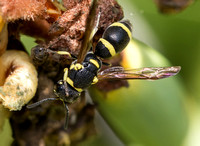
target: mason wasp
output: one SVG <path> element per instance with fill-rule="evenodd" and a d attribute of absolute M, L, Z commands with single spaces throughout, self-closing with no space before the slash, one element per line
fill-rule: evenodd
<path fill-rule="evenodd" d="M 134 79 L 155 80 L 165 78 L 176 75 L 181 69 L 179 66 L 165 67 L 145 68 L 135 69 L 131 69 L 127 70 L 120 66 L 116 66 L 100 71 L 103 64 L 101 57 L 103 59 L 112 57 L 121 52 L 128 44 L 132 37 L 131 35 L 132 31 L 131 25 L 129 21 L 122 21 L 116 22 L 112 24 L 107 28 L 95 47 L 94 51 L 90 52 L 91 46 L 91 42 L 94 35 L 97 30 L 97 26 L 94 25 L 95 21 L 95 12 L 97 5 L 97 0 L 94 0 L 92 4 L 90 12 L 87 20 L 86 29 L 80 52 L 77 58 L 70 66 L 70 68 L 65 68 L 64 71 L 63 79 L 58 81 L 55 87 L 54 92 L 56 97 L 48 98 L 42 100 L 27 106 L 29 108 L 33 108 L 37 106 L 46 101 L 53 100 L 62 100 L 66 110 L 65 128 L 67 128 L 69 116 L 69 112 L 68 105 L 74 102 L 80 96 L 81 92 L 88 88 L 92 85 L 102 80 L 119 80 Z M 68 53 L 62 52 L 57 53 L 63 55 Z"/>

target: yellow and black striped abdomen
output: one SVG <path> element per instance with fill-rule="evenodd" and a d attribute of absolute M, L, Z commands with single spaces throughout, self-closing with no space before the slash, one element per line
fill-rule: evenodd
<path fill-rule="evenodd" d="M 116 55 L 116 54 L 121 52 L 127 45 L 129 43 L 132 36 L 131 33 L 131 24 L 128 22 L 130 21 L 122 21 L 114 23 L 107 28 L 104 33 L 102 37 L 97 44 L 95 50 L 95 55 L 96 55 L 102 58 L 108 58 Z"/>

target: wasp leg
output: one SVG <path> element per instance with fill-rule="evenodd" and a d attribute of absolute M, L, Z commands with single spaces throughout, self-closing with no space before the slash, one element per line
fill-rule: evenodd
<path fill-rule="evenodd" d="M 93 29 L 93 25 L 94 27 L 96 13 L 97 3 L 98 0 L 93 0 L 90 10 L 87 20 L 85 33 L 84 34 L 84 40 L 83 38 L 81 49 L 78 56 L 77 63 L 82 63 L 85 58 L 85 57 L 87 53 L 91 47 L 90 48 L 91 38 L 91 34 L 94 34 L 92 33 Z"/>
<path fill-rule="evenodd" d="M 100 18 L 101 12 L 99 12 L 97 19 L 96 25 L 95 26 L 91 33 L 89 38 L 89 42 L 90 42 L 88 47 L 91 48 L 92 48 L 92 40 L 94 36 L 98 30 L 98 27 Z"/>
<path fill-rule="evenodd" d="M 63 83 L 65 87 L 65 91 L 67 98 L 69 95 L 68 88 L 67 87 L 68 85 L 67 84 L 68 72 L 68 68 L 65 68 L 64 70 L 64 74 L 63 79 L 64 83 Z"/>
<path fill-rule="evenodd" d="M 72 57 L 70 53 L 66 51 L 55 51 L 57 54 L 62 55 L 69 55 L 67 56 Z"/>
<path fill-rule="evenodd" d="M 90 42 L 96 33 L 97 32 L 100 19 L 101 12 L 100 11 L 97 17 L 97 21 L 95 26 L 90 35 L 89 40 Z"/>
<path fill-rule="evenodd" d="M 103 62 L 102 60 L 102 64 L 106 66 L 112 66 L 112 64 L 111 63 Z"/>
<path fill-rule="evenodd" d="M 93 80 L 92 84 L 96 84 L 98 82 L 98 78 L 95 76 L 93 79 Z"/>
<path fill-rule="evenodd" d="M 77 59 L 77 57 L 73 55 L 66 51 L 55 51 L 48 49 L 47 52 L 52 55 L 55 54 L 68 56 L 69 59 Z"/>
<path fill-rule="evenodd" d="M 65 123 L 64 127 L 66 130 L 68 126 L 69 116 L 69 110 L 68 106 L 66 102 L 63 102 L 66 110 Z"/>
<path fill-rule="evenodd" d="M 68 72 L 68 68 L 65 68 L 64 70 L 64 74 L 63 78 L 64 82 L 67 82 Z"/>

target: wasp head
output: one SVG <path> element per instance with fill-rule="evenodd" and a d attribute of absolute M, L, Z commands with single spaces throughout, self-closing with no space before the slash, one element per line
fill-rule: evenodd
<path fill-rule="evenodd" d="M 55 86 L 54 90 L 54 94 L 64 102 L 68 103 L 72 103 L 80 96 L 80 92 L 77 91 L 72 87 L 68 84 L 62 80 L 59 80 Z"/>

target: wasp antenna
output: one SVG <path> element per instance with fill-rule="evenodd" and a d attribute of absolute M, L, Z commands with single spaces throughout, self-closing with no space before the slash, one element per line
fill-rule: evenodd
<path fill-rule="evenodd" d="M 39 105 L 47 101 L 54 100 L 58 100 L 58 98 L 48 98 L 41 100 L 32 104 L 25 106 L 30 109 L 33 108 L 34 108 Z"/>
<path fill-rule="evenodd" d="M 65 123 L 64 128 L 67 129 L 68 128 L 69 114 L 69 110 L 68 106 L 66 102 L 63 102 L 66 109 Z"/>
<path fill-rule="evenodd" d="M 71 54 L 72 59 L 77 59 L 77 57 L 75 55 Z"/>

